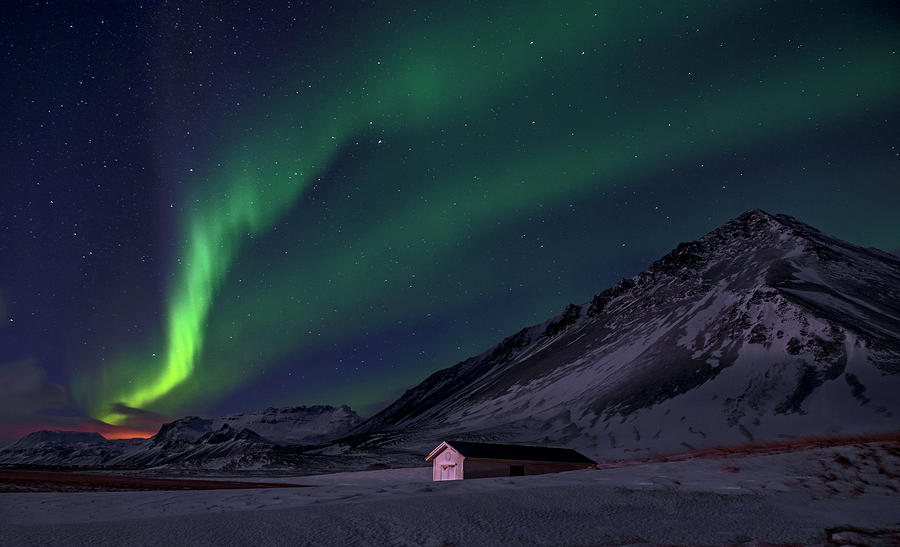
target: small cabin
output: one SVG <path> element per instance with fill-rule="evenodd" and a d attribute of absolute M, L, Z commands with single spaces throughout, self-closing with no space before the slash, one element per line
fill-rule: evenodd
<path fill-rule="evenodd" d="M 453 441 L 445 441 L 435 448 L 425 460 L 433 462 L 433 481 L 457 480 L 477 478 L 533 475 L 577 470 L 592 467 L 597 463 L 572 449 L 531 446 Z"/>

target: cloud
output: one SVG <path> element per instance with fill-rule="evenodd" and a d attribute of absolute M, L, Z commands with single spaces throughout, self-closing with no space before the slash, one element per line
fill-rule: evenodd
<path fill-rule="evenodd" d="M 123 403 L 119 402 L 112 405 L 112 412 L 125 416 L 122 426 L 128 428 L 146 431 L 150 430 L 154 431 L 158 430 L 161 425 L 166 422 L 173 421 L 170 417 L 147 410 L 127 406 Z"/>
<path fill-rule="evenodd" d="M 0 442 L 18 439 L 28 433 L 42 429 L 84 431 L 96 431 L 109 438 L 144 436 L 155 433 L 162 422 L 169 421 L 166 417 L 150 412 L 123 406 L 117 410 L 128 417 L 123 426 L 113 426 L 85 415 L 77 406 L 69 391 L 62 385 L 49 381 L 46 371 L 32 357 L 0 365 Z"/>
<path fill-rule="evenodd" d="M 32 416 L 38 415 L 48 410 L 60 410 L 72 406 L 73 402 L 70 395 L 64 386 L 49 382 L 45 370 L 37 365 L 34 359 L 25 359 L 0 365 L 0 424 L 13 422 Z"/>

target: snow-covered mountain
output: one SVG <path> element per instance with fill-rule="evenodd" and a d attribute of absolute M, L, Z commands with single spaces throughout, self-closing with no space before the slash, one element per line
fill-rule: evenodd
<path fill-rule="evenodd" d="M 900 418 L 900 258 L 840 241 L 788 216 L 752 210 L 695 241 L 682 244 L 634 278 L 623 280 L 582 305 L 569 305 L 560 316 L 516 333 L 485 353 L 433 374 L 355 430 L 358 447 L 395 446 L 427 451 L 445 438 L 542 443 L 573 447 L 598 457 L 682 450 L 693 447 L 770 439 L 788 435 L 848 434 L 899 428 Z"/>
<path fill-rule="evenodd" d="M 250 429 L 266 439 L 280 445 L 307 445 L 320 444 L 332 440 L 359 425 L 363 421 L 350 407 L 343 405 L 338 407 L 324 406 L 281 408 L 269 408 L 264 410 L 230 415 L 213 420 L 213 428 L 218 429 L 225 424 L 236 430 Z"/>
<path fill-rule="evenodd" d="M 141 439 L 108 440 L 98 433 L 70 431 L 53 431 L 43 430 L 30 433 L 11 445 L 0 451 L 0 464 L 24 464 L 54 466 L 100 466 L 141 445 L 145 441 Z"/>
<path fill-rule="evenodd" d="M 90 444 L 107 442 L 107 439 L 98 433 L 94 432 L 66 431 L 57 431 L 41 430 L 26 435 L 10 446 L 10 448 L 25 449 L 33 448 L 47 444 Z"/>
<path fill-rule="evenodd" d="M 300 453 L 293 447 L 297 445 L 317 445 L 339 438 L 361 423 L 361 418 L 347 406 L 299 406 L 242 413 L 211 419 L 189 416 L 163 425 L 155 436 L 148 439 L 108 440 L 96 433 L 84 433 L 65 431 L 40 431 L 32 433 L 0 452 L 0 464 L 27 464 L 36 465 L 141 467 L 162 466 L 213 469 L 229 469 L 294 466 Z"/>
<path fill-rule="evenodd" d="M 191 416 L 163 425 L 158 433 L 139 449 L 125 454 L 110 461 L 110 465 L 133 467 L 146 467 L 163 465 L 223 469 L 293 466 L 296 462 L 297 450 L 284 450 L 286 446 L 323 444 L 347 434 L 363 420 L 347 406 L 301 406 L 284 408 L 270 408 L 260 411 L 234 414 L 212 419 Z"/>

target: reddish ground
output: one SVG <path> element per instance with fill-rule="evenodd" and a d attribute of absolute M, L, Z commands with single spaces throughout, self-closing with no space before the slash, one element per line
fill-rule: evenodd
<path fill-rule="evenodd" d="M 277 483 L 206 480 L 153 478 L 44 471 L 12 471 L 0 470 L 0 492 L 45 492 L 49 491 L 64 492 L 93 491 L 179 490 L 243 489 L 250 488 L 269 488 L 302 487 L 307 485 Z"/>
<path fill-rule="evenodd" d="M 623 460 L 599 462 L 596 467 L 600 469 L 625 466 L 639 463 L 654 462 L 679 461 L 697 458 L 722 458 L 760 454 L 767 454 L 796 451 L 811 448 L 817 448 L 881 442 L 897 443 L 892 449 L 900 450 L 900 432 L 855 436 L 809 437 L 788 439 L 780 441 L 750 443 L 734 446 L 714 447 L 681 453 Z"/>

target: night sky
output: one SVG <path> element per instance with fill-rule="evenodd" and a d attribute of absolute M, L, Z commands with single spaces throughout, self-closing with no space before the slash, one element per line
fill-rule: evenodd
<path fill-rule="evenodd" d="M 0 34 L 3 88 L 0 214 L 0 439 L 42 428 L 92 430 L 116 437 L 154 431 L 164 419 L 304 404 L 347 404 L 369 415 L 429 374 L 482 351 L 524 326 L 542 321 L 646 267 L 681 241 L 692 240 L 750 208 L 786 213 L 855 244 L 900 251 L 900 14 L 894 2 L 740 2 L 716 1 L 596 2 L 337 2 L 208 2 L 40 2 L 5 6 Z"/>

